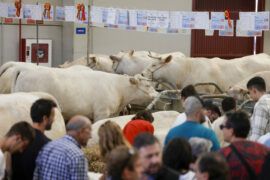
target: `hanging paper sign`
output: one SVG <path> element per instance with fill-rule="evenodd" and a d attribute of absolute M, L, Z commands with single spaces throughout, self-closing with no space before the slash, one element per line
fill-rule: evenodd
<path fill-rule="evenodd" d="M 177 29 L 167 29 L 167 33 L 170 34 L 175 34 L 179 33 L 179 30 Z"/>
<path fill-rule="evenodd" d="M 45 3 L 43 6 L 43 20 L 46 21 L 52 21 L 53 19 L 53 6 L 49 3 Z"/>
<path fill-rule="evenodd" d="M 65 21 L 65 8 L 63 7 L 56 6 L 55 17 L 56 20 L 59 21 Z"/>
<path fill-rule="evenodd" d="M 225 30 L 220 30 L 219 32 L 219 36 L 234 36 L 234 29 L 233 22 L 235 21 L 231 20 L 231 26 L 230 28 L 229 23 L 226 22 L 225 25 Z M 226 21 L 228 21 L 227 19 Z"/>
<path fill-rule="evenodd" d="M 209 12 L 193 12 L 194 14 L 195 21 L 195 25 L 194 29 L 209 29 L 210 27 Z"/>
<path fill-rule="evenodd" d="M 140 26 L 147 26 L 147 11 L 143 10 L 138 10 L 137 13 L 137 25 Z"/>
<path fill-rule="evenodd" d="M 262 36 L 262 31 L 246 30 L 242 30 L 241 28 L 241 24 L 242 24 L 241 20 L 237 20 L 236 31 L 236 36 L 241 37 L 251 37 L 258 36 Z"/>
<path fill-rule="evenodd" d="M 214 30 L 224 30 L 225 28 L 225 16 L 223 12 L 211 12 L 211 29 Z"/>
<path fill-rule="evenodd" d="M 14 4 L 16 9 L 17 9 L 16 14 L 17 17 L 21 17 L 20 16 L 22 5 L 21 0 L 17 1 L 16 0 Z"/>
<path fill-rule="evenodd" d="M 147 11 L 147 26 L 150 27 L 157 27 L 157 11 L 149 11 L 151 10 Z"/>
<path fill-rule="evenodd" d="M 263 30 L 269 30 L 269 11 L 267 12 L 257 12 L 255 18 L 255 29 L 256 31 Z"/>
<path fill-rule="evenodd" d="M 158 11 L 157 14 L 157 27 L 160 28 L 168 28 L 169 24 L 169 12 L 167 11 Z"/>
<path fill-rule="evenodd" d="M 125 9 L 117 9 L 117 24 L 122 25 L 128 25 L 128 11 Z"/>
<path fill-rule="evenodd" d="M 76 16 L 76 7 L 74 6 L 64 6 L 65 17 L 65 21 L 70 22 L 75 22 Z"/>
<path fill-rule="evenodd" d="M 23 13 L 21 13 L 22 9 L 22 7 L 21 7 L 22 5 L 20 5 L 16 6 L 20 8 L 16 8 L 15 3 L 9 3 L 8 6 L 8 17 L 11 18 L 23 18 Z"/>
<path fill-rule="evenodd" d="M 116 24 L 116 9 L 112 8 L 108 8 L 108 11 L 106 23 L 109 24 L 114 24 L 112 25 Z"/>
<path fill-rule="evenodd" d="M 26 19 L 37 20 L 41 20 L 42 18 L 42 13 L 41 13 L 42 11 L 40 6 L 38 5 L 24 5 L 23 8 L 23 18 Z"/>
<path fill-rule="evenodd" d="M 128 13 L 129 21 L 129 25 L 135 27 L 133 26 L 137 26 L 137 10 L 128 10 L 129 15 Z"/>
<path fill-rule="evenodd" d="M 8 17 L 8 5 L 9 7 L 8 3 L 4 3 L 0 2 L 0 17 Z"/>
<path fill-rule="evenodd" d="M 91 22 L 96 23 L 102 24 L 103 22 L 103 9 L 105 8 L 101 7 L 93 6 L 91 8 L 90 14 L 91 18 Z"/>
<path fill-rule="evenodd" d="M 232 27 L 232 23 L 231 23 L 229 10 L 225 10 L 225 18 L 227 18 L 229 27 L 230 29 Z M 225 28 L 226 28 L 226 27 L 225 26 Z"/>
<path fill-rule="evenodd" d="M 181 12 L 177 11 L 173 11 L 171 12 L 170 13 L 170 28 L 173 29 L 178 29 L 182 28 L 182 16 Z"/>
<path fill-rule="evenodd" d="M 254 31 L 255 29 L 255 12 L 239 12 L 239 15 L 240 21 L 238 21 L 238 26 L 236 27 L 240 30 L 245 31 L 250 30 Z"/>
<path fill-rule="evenodd" d="M 182 15 L 182 28 L 185 29 L 191 29 L 195 28 L 195 14 L 192 12 L 183 12 Z"/>

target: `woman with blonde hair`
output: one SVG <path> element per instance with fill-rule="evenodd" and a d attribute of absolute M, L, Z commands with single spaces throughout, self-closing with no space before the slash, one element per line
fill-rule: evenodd
<path fill-rule="evenodd" d="M 106 159 L 108 154 L 115 148 L 120 145 L 125 145 L 129 147 L 130 147 L 130 145 L 125 138 L 120 127 L 117 123 L 111 121 L 107 121 L 99 127 L 98 133 L 99 137 L 99 144 L 101 156 L 105 162 Z"/>

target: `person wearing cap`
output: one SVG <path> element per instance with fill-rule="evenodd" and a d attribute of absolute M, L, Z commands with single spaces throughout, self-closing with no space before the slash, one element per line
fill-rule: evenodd
<path fill-rule="evenodd" d="M 195 96 L 191 96 L 186 99 L 184 103 L 184 107 L 187 118 L 187 120 L 182 124 L 170 130 L 166 137 L 164 146 L 165 145 L 166 146 L 168 142 L 172 139 L 176 137 L 183 137 L 187 139 L 188 140 L 193 137 L 198 137 L 207 139 L 211 141 L 213 145 L 211 149 L 211 151 L 216 151 L 220 149 L 220 145 L 218 141 L 217 137 L 214 131 L 201 125 L 201 123 L 205 121 L 205 118 L 203 110 L 204 104 L 202 100 L 199 97 Z"/>
<path fill-rule="evenodd" d="M 123 133 L 127 141 L 132 145 L 133 145 L 133 141 L 136 136 L 137 135 L 142 132 L 148 132 L 152 134 L 154 133 L 154 128 L 152 124 L 151 124 L 154 120 L 154 119 L 150 111 L 144 110 L 139 112 L 132 118 L 132 120 L 131 121 L 127 123 L 123 130 Z"/>

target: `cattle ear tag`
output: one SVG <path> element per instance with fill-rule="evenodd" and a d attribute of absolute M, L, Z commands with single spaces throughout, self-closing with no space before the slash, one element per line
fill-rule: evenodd
<path fill-rule="evenodd" d="M 130 83 L 134 85 L 138 84 L 137 83 L 137 80 L 135 78 L 131 77 L 130 79 Z"/>
<path fill-rule="evenodd" d="M 169 56 L 165 59 L 165 63 L 169 63 L 171 61 L 172 57 L 171 55 Z"/>
<path fill-rule="evenodd" d="M 130 51 L 129 56 L 133 56 L 133 55 L 135 51 L 134 49 Z"/>

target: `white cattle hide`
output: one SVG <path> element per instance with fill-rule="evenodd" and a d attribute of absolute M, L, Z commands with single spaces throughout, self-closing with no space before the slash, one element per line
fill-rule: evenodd
<path fill-rule="evenodd" d="M 13 77 L 12 92 L 24 91 L 22 92 L 41 91 L 52 94 L 58 101 L 61 107 L 63 115 L 66 121 L 74 115 L 79 114 L 84 115 L 95 121 L 102 119 L 119 115 L 119 112 L 128 104 L 140 104 L 150 102 L 158 93 L 150 86 L 150 82 L 139 75 L 132 77 L 114 74 L 98 71 L 81 70 L 79 71 L 72 68 L 63 69 L 57 68 L 43 68 L 29 69 L 19 68 L 14 71 Z"/>
<path fill-rule="evenodd" d="M 154 134 L 159 140 L 162 146 L 164 143 L 164 141 L 166 136 L 173 124 L 177 117 L 178 117 L 179 113 L 175 111 L 160 111 L 158 112 L 152 113 L 152 114 L 154 118 L 154 122 L 152 123 L 154 127 Z M 121 116 L 113 118 L 105 119 L 101 120 L 97 122 L 92 125 L 92 138 L 88 141 L 88 145 L 89 147 L 98 143 L 99 139 L 98 134 L 98 130 L 100 126 L 109 120 L 110 120 L 117 123 L 123 129 L 126 124 L 131 120 L 134 115 L 128 115 L 126 116 Z"/>
<path fill-rule="evenodd" d="M 0 94 L 7 94 L 11 93 L 12 75 L 16 67 L 27 67 L 31 68 L 36 67 L 36 65 L 32 63 L 18 62 L 10 61 L 4 64 L 0 67 Z"/>
<path fill-rule="evenodd" d="M 227 90 L 231 86 L 242 80 L 248 76 L 254 73 L 261 71 L 270 70 L 270 56 L 266 54 L 258 54 L 230 60 L 223 60 L 219 58 L 214 58 L 210 59 L 204 58 L 174 57 L 170 56 L 154 62 L 141 74 L 146 77 L 152 79 L 156 81 L 163 81 L 168 83 L 177 88 L 181 89 L 189 84 L 193 84 L 205 82 L 213 82 L 217 84 L 222 90 Z M 202 86 L 197 88 L 198 92 L 217 93 L 216 89 L 214 87 L 206 86 Z"/>
<path fill-rule="evenodd" d="M 269 92 L 270 90 L 270 71 L 261 71 L 263 72 L 258 72 L 253 74 L 249 76 L 243 80 L 237 83 L 231 87 L 230 88 L 227 92 L 228 95 L 233 97 L 237 100 L 245 100 L 247 97 L 247 92 L 248 92 L 247 88 L 247 84 L 250 79 L 256 76 L 262 77 L 265 81 L 266 85 L 266 91 Z"/>
<path fill-rule="evenodd" d="M 0 138 L 4 136 L 8 131 L 12 125 L 18 122 L 22 121 L 26 121 L 32 124 L 32 120 L 30 114 L 30 110 L 33 103 L 37 100 L 41 98 L 51 100 L 58 104 L 58 103 L 54 97 L 46 93 L 42 92 L 33 92 L 29 93 L 19 92 L 20 93 L 5 94 L 1 94 L 0 97 L 0 125 L 1 123 L 0 130 Z M 48 131 L 45 131 L 46 136 L 53 140 L 61 137 L 66 133 L 64 120 L 62 116 L 59 106 L 55 109 L 55 114 L 54 121 L 52 125 L 52 129 Z"/>
<path fill-rule="evenodd" d="M 102 71 L 107 72 L 114 73 L 113 69 L 112 68 L 113 63 L 109 57 L 110 56 L 104 55 L 92 54 L 90 55 L 89 56 L 89 62 L 87 62 L 87 57 L 82 57 L 71 62 L 66 61 L 63 65 L 59 65 L 60 68 L 67 68 L 76 65 L 81 65 L 86 66 L 94 70 Z"/>

